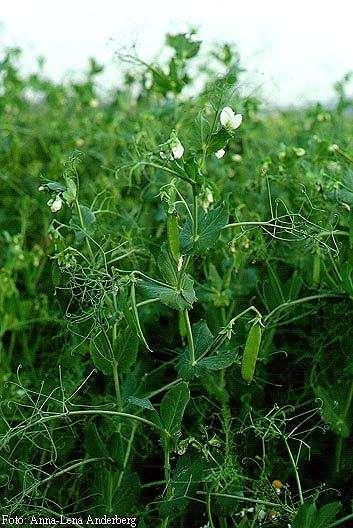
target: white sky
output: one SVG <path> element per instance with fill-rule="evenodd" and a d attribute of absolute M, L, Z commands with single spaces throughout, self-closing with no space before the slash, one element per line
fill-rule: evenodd
<path fill-rule="evenodd" d="M 62 78 L 66 71 L 84 69 L 88 56 L 95 56 L 100 62 L 110 62 L 115 52 L 136 43 L 142 58 L 148 59 L 159 51 L 166 32 L 186 31 L 190 25 L 199 27 L 200 37 L 208 44 L 217 41 L 231 41 L 238 45 L 245 67 L 255 74 L 251 76 L 254 86 L 260 86 L 268 98 L 278 104 L 300 103 L 306 100 L 328 100 L 332 95 L 332 84 L 353 68 L 353 2 L 349 0 L 241 0 L 18 0 L 0 0 L 0 41 L 2 45 L 17 44 L 25 49 L 24 65 L 27 70 L 34 67 L 34 57 L 44 55 L 47 59 L 46 71 L 53 78 Z M 119 76 L 116 64 L 109 69 L 109 83 Z"/>

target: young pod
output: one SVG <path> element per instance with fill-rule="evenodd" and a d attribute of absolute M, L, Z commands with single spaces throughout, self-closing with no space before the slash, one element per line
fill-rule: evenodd
<path fill-rule="evenodd" d="M 167 233 L 169 248 L 174 259 L 178 261 L 180 254 L 180 239 L 179 235 L 178 216 L 175 212 L 168 216 L 167 223 Z"/>
<path fill-rule="evenodd" d="M 242 377 L 246 382 L 250 383 L 252 380 L 254 375 L 257 358 L 261 342 L 261 336 L 262 332 L 260 322 L 258 319 L 253 325 L 250 330 L 246 341 L 242 360 L 241 373 Z"/>

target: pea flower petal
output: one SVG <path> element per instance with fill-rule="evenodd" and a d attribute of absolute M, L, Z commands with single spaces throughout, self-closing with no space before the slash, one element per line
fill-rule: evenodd
<path fill-rule="evenodd" d="M 219 150 L 215 152 L 215 155 L 217 159 L 221 159 L 225 154 L 225 150 L 223 149 L 219 149 Z"/>
<path fill-rule="evenodd" d="M 235 114 L 231 107 L 224 107 L 221 112 L 220 117 L 220 121 L 222 126 L 231 130 L 235 130 L 236 129 L 241 125 L 242 121 L 242 114 Z"/>

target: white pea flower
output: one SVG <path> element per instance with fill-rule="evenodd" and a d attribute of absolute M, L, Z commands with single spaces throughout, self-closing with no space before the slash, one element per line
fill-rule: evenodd
<path fill-rule="evenodd" d="M 328 170 L 332 172 L 337 173 L 341 171 L 341 166 L 339 162 L 333 161 L 329 161 L 327 165 Z"/>
<path fill-rule="evenodd" d="M 298 148 L 294 148 L 294 151 L 297 156 L 297 157 L 301 157 L 305 155 L 306 151 L 302 148 L 300 147 Z"/>
<path fill-rule="evenodd" d="M 328 151 L 332 153 L 339 151 L 337 150 L 339 150 L 339 146 L 336 144 L 331 144 L 330 146 L 329 144 Z"/>
<path fill-rule="evenodd" d="M 85 142 L 83 138 L 77 138 L 75 141 L 77 147 L 79 148 L 83 146 Z"/>
<path fill-rule="evenodd" d="M 63 202 L 60 196 L 61 195 L 57 195 L 53 201 L 52 199 L 47 202 L 47 204 L 50 208 L 53 213 L 57 212 L 62 208 Z"/>
<path fill-rule="evenodd" d="M 184 153 L 184 148 L 182 144 L 179 140 L 174 140 L 176 141 L 172 144 L 172 148 L 171 148 L 174 159 L 181 159 Z"/>
<path fill-rule="evenodd" d="M 41 185 L 38 187 L 38 191 L 41 192 L 45 190 L 45 186 Z"/>
<path fill-rule="evenodd" d="M 221 159 L 225 154 L 225 150 L 223 149 L 219 149 L 216 153 L 215 151 L 215 155 L 217 159 Z"/>
<path fill-rule="evenodd" d="M 177 269 L 178 272 L 180 273 L 182 269 L 183 265 L 184 258 L 182 257 L 184 256 L 180 256 L 178 260 Z"/>
<path fill-rule="evenodd" d="M 203 195 L 202 206 L 206 213 L 209 207 L 214 201 L 214 199 L 212 191 L 210 188 L 205 188 Z"/>
<path fill-rule="evenodd" d="M 236 129 L 241 125 L 242 121 L 242 114 L 235 114 L 231 107 L 224 107 L 221 112 L 220 117 L 220 121 L 222 126 L 230 130 L 234 130 Z"/>
<path fill-rule="evenodd" d="M 242 161 L 242 156 L 239 154 L 234 154 L 232 157 L 232 161 L 234 161 L 236 163 L 241 163 Z"/>

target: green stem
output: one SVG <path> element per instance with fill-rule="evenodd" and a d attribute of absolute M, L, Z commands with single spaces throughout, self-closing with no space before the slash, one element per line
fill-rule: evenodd
<path fill-rule="evenodd" d="M 345 159 L 351 163 L 353 164 L 353 159 L 342 150 L 339 148 L 340 149 L 336 152 L 340 155 Z"/>
<path fill-rule="evenodd" d="M 339 437 L 336 445 L 335 458 L 335 466 L 334 470 L 337 475 L 340 471 L 341 457 L 343 445 L 343 438 Z M 341 419 L 345 421 L 347 417 L 352 403 L 353 397 L 353 380 L 352 380 L 349 387 L 348 395 L 344 409 Z"/>
<path fill-rule="evenodd" d="M 113 354 L 113 364 L 112 362 L 114 383 L 117 401 L 119 411 L 122 411 L 122 398 L 121 396 L 120 385 L 118 367 L 118 363 L 115 359 Z M 112 345 L 113 343 L 112 350 L 114 355 L 115 346 L 117 339 L 117 325 L 116 321 L 113 325 L 112 334 Z M 113 304 L 114 310 L 116 313 L 118 309 L 116 292 L 113 296 Z"/>
<path fill-rule="evenodd" d="M 210 528 L 215 528 L 212 517 L 211 502 L 211 493 L 208 493 L 207 495 L 206 506 L 208 518 Z"/>
<path fill-rule="evenodd" d="M 78 468 L 91 463 L 104 460 L 103 458 L 90 458 L 85 460 L 81 460 L 75 463 L 70 466 L 48 476 L 48 477 L 38 481 L 28 488 L 24 490 L 26 494 L 30 494 L 43 484 L 47 483 L 56 478 L 65 474 L 65 473 L 69 473 Z M 19 497 L 16 496 L 11 499 L 14 500 Z"/>
<path fill-rule="evenodd" d="M 189 362 L 190 366 L 194 366 L 196 364 L 195 357 L 195 350 L 193 337 L 189 316 L 187 308 L 183 313 L 184 313 L 185 320 L 186 324 L 188 341 L 189 349 Z"/>
<path fill-rule="evenodd" d="M 83 232 L 85 235 L 85 239 L 88 251 L 93 262 L 94 260 L 94 255 L 91 247 L 90 242 L 85 232 L 85 228 L 84 224 L 81 210 L 80 205 L 77 198 L 76 198 L 75 202 L 81 227 Z"/>
<path fill-rule="evenodd" d="M 212 351 L 217 351 L 227 338 L 227 332 L 223 329 L 216 337 L 209 347 L 198 357 L 198 361 Z M 251 305 L 229 321 L 227 327 L 231 328 L 235 322 L 237 320 L 250 311 L 253 311 L 261 320 L 261 314 L 255 306 Z"/>
<path fill-rule="evenodd" d="M 111 416 L 125 418 L 135 420 L 145 424 L 161 432 L 165 435 L 169 436 L 169 433 L 159 425 L 138 415 L 133 415 L 129 413 L 114 411 L 99 409 L 87 409 L 83 410 L 71 411 L 60 413 L 52 413 L 48 415 L 45 415 L 31 422 L 18 425 L 13 428 L 4 435 L 3 436 L 0 442 L 0 446 L 3 447 L 14 437 L 38 425 L 43 424 L 56 419 L 63 419 L 72 417 L 87 416 L 92 415 Z"/>
<path fill-rule="evenodd" d="M 197 195 L 195 187 L 193 185 L 193 238 L 194 242 L 196 242 L 198 238 L 198 212 Z"/>
<path fill-rule="evenodd" d="M 233 228 L 234 227 L 253 226 L 257 226 L 278 227 L 277 225 L 272 223 L 275 220 L 272 220 L 268 221 L 253 221 L 239 222 L 227 224 L 221 229 Z"/>
<path fill-rule="evenodd" d="M 141 161 L 143 162 L 139 162 L 134 166 L 136 167 L 140 165 L 149 166 L 154 168 L 159 169 L 175 176 L 189 183 L 193 184 L 195 183 L 193 180 L 188 177 L 183 176 L 181 173 L 173 170 L 168 167 L 151 162 L 145 162 Z"/>
<path fill-rule="evenodd" d="M 325 299 L 330 298 L 339 298 L 343 296 L 340 294 L 331 294 L 327 293 L 329 294 L 321 294 L 309 296 L 299 299 L 293 301 L 289 301 L 279 305 L 275 308 L 267 315 L 266 315 L 264 319 L 264 323 L 266 323 L 274 314 L 283 309 L 289 307 L 297 305 L 302 303 L 309 302 L 313 300 Z"/>
<path fill-rule="evenodd" d="M 144 396 L 144 397 L 149 399 L 159 394 L 168 390 L 172 387 L 178 384 L 182 381 L 182 378 L 177 378 L 177 379 L 171 382 L 156 390 L 149 393 L 148 395 Z"/>
<path fill-rule="evenodd" d="M 170 456 L 170 449 L 169 438 L 165 437 L 163 442 L 164 456 L 164 476 L 166 485 L 165 490 L 165 497 L 168 501 L 170 497 L 170 483 L 171 479 Z M 169 524 L 169 517 L 165 517 L 161 525 L 161 528 L 166 528 Z"/>
<path fill-rule="evenodd" d="M 211 492 L 210 495 L 219 497 L 228 498 L 240 501 L 241 502 L 246 502 L 268 506 L 270 507 L 281 508 L 286 511 L 293 514 L 293 510 L 286 506 L 279 503 L 276 503 L 259 499 L 256 499 L 240 496 L 229 494 Z M 206 495 L 209 493 L 201 491 L 197 491 L 196 493 L 200 495 Z"/>
<path fill-rule="evenodd" d="M 290 448 L 286 438 L 284 438 L 284 442 L 292 465 L 295 476 L 299 496 L 299 500 L 301 505 L 305 503 L 304 502 L 302 490 L 301 483 L 298 470 L 297 465 L 294 459 Z"/>
<path fill-rule="evenodd" d="M 113 364 L 113 371 L 114 383 L 117 401 L 118 409 L 120 412 L 122 409 L 122 399 L 121 395 L 119 378 L 118 369 L 118 364 L 114 359 Z"/>
<path fill-rule="evenodd" d="M 126 470 L 130 455 L 134 438 L 137 427 L 137 423 L 134 423 L 132 429 L 128 443 L 126 450 L 122 469 L 118 480 L 117 487 L 120 487 L 122 480 Z"/>
<path fill-rule="evenodd" d="M 184 276 L 189 265 L 191 258 L 189 254 L 184 260 L 182 267 L 178 275 L 176 288 L 179 290 L 181 285 L 182 280 Z"/>
<path fill-rule="evenodd" d="M 348 515 L 347 516 L 336 521 L 330 524 L 327 528 L 334 528 L 343 524 L 347 522 L 346 521 L 352 520 L 353 518 L 353 513 Z"/>

